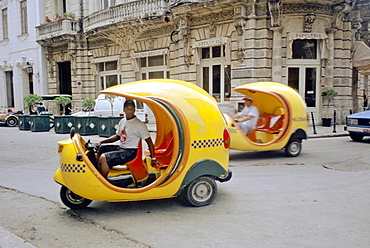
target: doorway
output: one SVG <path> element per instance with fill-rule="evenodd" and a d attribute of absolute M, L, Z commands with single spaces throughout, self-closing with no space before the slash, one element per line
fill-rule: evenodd
<path fill-rule="evenodd" d="M 59 75 L 58 74 L 59 82 L 59 90 L 60 94 L 65 94 L 72 95 L 72 91 L 71 74 L 71 65 L 69 61 L 68 62 L 64 62 L 58 63 L 58 67 Z M 66 113 L 64 114 L 68 115 L 71 114 L 71 104 L 68 104 L 65 109 Z M 60 107 L 60 111 L 63 111 L 63 107 L 61 105 Z"/>
<path fill-rule="evenodd" d="M 319 71 L 319 66 L 309 65 L 299 65 L 295 66 L 293 65 L 288 67 L 288 85 L 297 91 L 304 99 L 306 103 L 307 107 L 307 112 L 312 113 L 310 112 L 314 112 L 315 124 L 319 123 L 318 118 L 317 110 L 320 103 L 319 100 L 320 99 L 317 85 L 318 85 L 320 77 Z"/>

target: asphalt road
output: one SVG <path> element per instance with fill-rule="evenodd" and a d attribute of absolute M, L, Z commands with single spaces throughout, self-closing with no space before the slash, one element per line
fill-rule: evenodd
<path fill-rule="evenodd" d="M 0 180 L 0 225 L 4 233 L 11 232 L 36 247 L 214 247 L 370 247 L 370 238 L 368 234 L 370 227 L 369 199 L 370 187 L 370 166 L 369 141 L 359 143 L 353 142 L 347 137 L 310 139 L 304 142 L 302 154 L 296 158 L 287 158 L 282 151 L 260 152 L 250 152 L 230 151 L 230 166 L 233 171 L 233 178 L 229 183 L 218 184 L 218 194 L 214 202 L 207 207 L 193 208 L 180 205 L 176 199 L 167 199 L 150 201 L 121 203 L 93 202 L 88 209 L 72 211 L 64 207 L 59 198 L 59 187 L 53 180 L 53 173 L 59 161 L 56 142 L 69 136 L 51 132 L 35 133 L 0 126 L 1 147 Z M 93 141 L 101 140 L 98 136 L 85 136 Z M 0 247 L 5 247 L 1 241 L 4 237 L 0 241 Z"/>

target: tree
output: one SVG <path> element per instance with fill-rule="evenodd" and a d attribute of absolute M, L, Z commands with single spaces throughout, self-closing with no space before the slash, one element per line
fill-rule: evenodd
<path fill-rule="evenodd" d="M 56 97 L 55 100 L 56 104 L 59 104 L 63 106 L 63 116 L 66 112 L 65 109 L 66 105 L 70 104 L 71 103 L 71 99 L 69 97 L 59 96 L 61 97 Z"/>
<path fill-rule="evenodd" d="M 94 99 L 86 98 L 87 99 L 83 99 L 82 102 L 82 106 L 84 110 L 85 111 L 90 113 L 90 111 L 94 108 L 95 104 L 95 100 Z"/>
<path fill-rule="evenodd" d="M 328 89 L 330 90 L 326 90 L 322 92 L 322 97 L 324 98 L 324 102 L 326 99 L 327 103 L 327 116 L 329 116 L 329 110 L 330 104 L 334 97 L 338 96 L 338 92 L 334 91 L 336 90 Z"/>
<path fill-rule="evenodd" d="M 108 94 L 106 94 L 105 97 L 106 100 L 109 101 L 109 102 L 111 106 L 111 116 L 113 116 L 113 110 L 114 102 L 117 96 Z"/>
<path fill-rule="evenodd" d="M 34 108 L 36 104 L 41 102 L 43 101 L 42 97 L 41 97 L 36 94 L 32 94 L 25 96 L 23 100 L 24 100 L 25 103 L 29 110 L 30 114 L 31 114 L 33 108 Z"/>

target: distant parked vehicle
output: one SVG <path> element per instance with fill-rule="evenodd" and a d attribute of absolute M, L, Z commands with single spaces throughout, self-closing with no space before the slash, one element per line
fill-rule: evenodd
<path fill-rule="evenodd" d="M 93 115 L 100 116 L 112 116 L 111 103 L 106 99 L 105 98 L 105 94 L 100 94 L 96 100 L 95 99 L 96 103 L 93 113 Z M 136 111 L 135 115 L 142 121 L 146 123 L 148 123 L 148 107 L 142 102 L 138 100 L 134 100 L 136 105 Z M 113 107 L 113 116 L 124 116 L 123 107 L 126 98 L 121 96 L 117 96 L 114 100 Z"/>
<path fill-rule="evenodd" d="M 0 112 L 0 125 L 4 125 L 10 127 L 14 127 L 18 125 L 18 115 L 22 114 L 22 112 L 21 111 L 15 112 L 10 111 L 8 110 L 9 111 L 4 111 Z"/>
<path fill-rule="evenodd" d="M 124 117 L 123 106 L 126 99 L 126 98 L 121 96 L 117 96 L 114 100 L 113 107 L 113 116 L 112 114 L 111 103 L 105 98 L 105 94 L 100 94 L 96 100 L 95 101 L 96 103 L 93 111 L 85 112 L 87 111 L 82 111 L 72 114 L 72 116 L 87 116 L 89 115 L 101 117 L 111 116 L 120 117 L 118 116 Z M 149 109 L 145 104 L 140 101 L 136 100 L 134 100 L 136 105 L 136 110 L 135 115 L 142 121 L 146 123 L 150 122 L 149 121 L 148 116 Z"/>
<path fill-rule="evenodd" d="M 346 117 L 346 124 L 345 129 L 349 132 L 350 138 L 354 141 L 358 141 L 356 142 L 362 141 L 365 136 L 370 136 L 370 111 L 363 111 L 365 112 L 361 112 L 350 115 Z"/>

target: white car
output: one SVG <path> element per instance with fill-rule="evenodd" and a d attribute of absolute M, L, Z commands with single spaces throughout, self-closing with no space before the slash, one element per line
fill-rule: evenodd
<path fill-rule="evenodd" d="M 94 108 L 93 115 L 98 116 L 124 116 L 123 107 L 126 99 L 123 97 L 118 96 L 114 98 L 113 106 L 113 110 L 112 112 L 111 104 L 109 100 L 105 99 L 105 94 L 100 94 L 96 100 L 95 101 L 96 103 Z M 134 100 L 136 105 L 136 110 L 135 115 L 142 121 L 146 123 L 150 122 L 149 121 L 148 116 L 149 109 L 143 102 L 136 100 Z"/>

